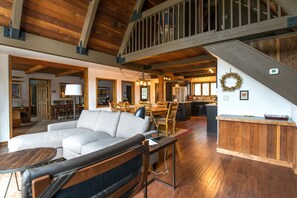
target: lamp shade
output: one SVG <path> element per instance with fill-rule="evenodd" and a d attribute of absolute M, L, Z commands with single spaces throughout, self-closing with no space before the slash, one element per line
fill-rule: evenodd
<path fill-rule="evenodd" d="M 70 96 L 82 96 L 82 88 L 80 84 L 66 84 L 65 93 L 65 95 Z"/>
<path fill-rule="evenodd" d="M 139 108 L 138 108 L 134 114 L 135 116 L 140 118 L 140 119 L 144 120 L 144 119 L 146 115 L 145 111 L 145 107 L 144 106 Z"/>

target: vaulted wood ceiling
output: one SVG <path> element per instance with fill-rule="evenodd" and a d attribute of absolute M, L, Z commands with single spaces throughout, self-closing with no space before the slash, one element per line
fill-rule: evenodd
<path fill-rule="evenodd" d="M 88 6 L 91 0 L 24 0 L 21 21 L 21 25 L 20 29 L 26 32 L 66 43 L 76 46 L 79 44 L 80 37 L 88 10 Z M 87 48 L 100 52 L 116 56 L 121 44 L 136 2 L 136 0 L 100 0 L 88 42 Z M 199 47 L 163 54 L 152 57 L 145 57 L 141 60 L 134 62 L 139 65 L 150 65 L 199 56 L 208 55 L 206 51 Z M 0 26 L 9 27 L 12 11 L 13 0 L 0 0 Z M 167 0 L 146 0 L 143 5 L 142 12 L 151 8 Z M 161 72 L 170 72 L 168 68 L 164 69 L 160 68 L 157 70 Z M 51 73 L 48 67 L 42 70 Z M 178 70 L 176 65 L 171 67 Z M 211 59 L 209 63 L 214 62 Z M 17 68 L 16 64 L 13 68 Z"/>

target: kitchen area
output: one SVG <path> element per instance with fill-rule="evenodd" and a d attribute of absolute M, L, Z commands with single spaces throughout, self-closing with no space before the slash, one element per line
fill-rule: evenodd
<path fill-rule="evenodd" d="M 184 82 L 180 83 L 176 82 L 166 82 L 166 101 L 175 101 L 179 103 L 179 107 L 176 119 L 180 121 L 184 121 L 189 119 L 192 117 L 203 117 L 207 119 L 207 133 L 217 133 L 217 122 L 216 118 L 217 114 L 217 89 L 216 76 L 208 76 L 206 77 L 196 78 L 192 78 L 191 80 Z"/>

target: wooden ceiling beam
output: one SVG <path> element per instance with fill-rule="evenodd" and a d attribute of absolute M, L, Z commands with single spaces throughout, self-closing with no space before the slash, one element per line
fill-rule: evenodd
<path fill-rule="evenodd" d="M 189 66 L 177 68 L 169 69 L 164 70 L 164 73 L 171 72 L 176 73 L 189 72 L 193 72 L 199 70 L 211 69 L 215 69 L 217 65 L 217 63 L 212 63 L 208 64 L 204 64 L 192 66 L 191 65 Z"/>
<path fill-rule="evenodd" d="M 21 21 L 22 12 L 23 6 L 23 0 L 14 0 L 13 2 L 11 18 L 11 27 L 15 29 L 20 29 Z"/>
<path fill-rule="evenodd" d="M 202 71 L 204 72 L 198 71 L 194 72 L 186 72 L 176 73 L 173 75 L 178 76 L 192 76 L 205 75 L 212 76 L 217 74 L 215 73 L 208 72 Z"/>
<path fill-rule="evenodd" d="M 153 64 L 151 68 L 154 69 L 162 69 L 172 67 L 182 66 L 192 64 L 197 64 L 205 62 L 211 62 L 216 61 L 216 58 L 210 55 L 200 55 L 202 56 L 193 57 L 180 60 L 168 62 L 161 63 L 155 64 Z"/>
<path fill-rule="evenodd" d="M 191 78 L 195 78 L 204 77 L 216 76 L 216 74 L 215 73 L 211 73 L 209 74 L 200 74 L 194 75 L 184 76 L 185 79 Z"/>
<path fill-rule="evenodd" d="M 212 68 L 217 66 L 217 63 L 215 62 L 211 62 L 213 63 L 206 63 L 195 65 L 186 66 L 175 68 L 169 68 L 164 70 L 165 74 L 167 72 L 179 73 L 177 72 L 185 72 L 199 70 L 199 69 Z"/>
<path fill-rule="evenodd" d="M 35 66 L 30 68 L 25 71 L 25 74 L 29 74 L 37 72 L 42 70 L 48 67 L 49 66 L 41 65 L 37 65 Z"/>
<path fill-rule="evenodd" d="M 132 20 L 133 16 L 134 16 L 140 13 L 141 10 L 143 6 L 143 4 L 145 0 L 137 0 L 135 5 L 134 8 L 133 12 L 130 19 L 130 23 L 129 23 L 125 32 L 125 34 L 121 44 L 120 48 L 118 52 L 118 56 L 120 57 L 123 53 L 129 38 L 134 26 L 135 22 L 136 21 Z"/>
<path fill-rule="evenodd" d="M 23 7 L 23 0 L 14 0 L 12 4 L 11 16 L 10 21 L 9 27 L 5 27 L 4 30 L 4 36 L 10 38 L 21 40 L 25 40 L 25 34 L 24 32 L 20 30 L 22 13 Z"/>
<path fill-rule="evenodd" d="M 60 77 L 69 75 L 81 72 L 83 71 L 77 70 L 68 70 L 66 71 L 65 71 L 55 74 L 55 77 Z"/>
<path fill-rule="evenodd" d="M 92 0 L 89 4 L 87 13 L 85 19 L 82 31 L 81 33 L 79 42 L 78 47 L 81 51 L 78 53 L 81 53 L 83 49 L 86 49 L 87 47 L 88 42 L 90 34 L 94 21 L 98 6 L 100 0 Z"/>

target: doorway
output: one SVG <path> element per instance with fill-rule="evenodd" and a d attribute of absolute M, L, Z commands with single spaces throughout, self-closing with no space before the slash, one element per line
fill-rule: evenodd
<path fill-rule="evenodd" d="M 122 101 L 128 101 L 129 103 L 130 104 L 134 104 L 134 82 L 124 81 L 122 81 Z"/>
<path fill-rule="evenodd" d="M 51 89 L 51 82 L 50 80 L 38 79 L 34 79 L 30 78 L 29 81 L 29 108 L 31 111 L 31 117 L 32 117 L 39 121 L 44 120 L 50 120 L 51 118 L 51 105 L 50 107 L 51 95 L 50 91 Z"/>

